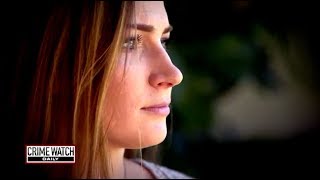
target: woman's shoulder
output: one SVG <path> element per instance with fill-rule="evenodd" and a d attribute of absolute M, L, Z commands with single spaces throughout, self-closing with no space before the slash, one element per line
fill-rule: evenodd
<path fill-rule="evenodd" d="M 131 160 L 139 164 L 143 164 L 141 165 L 148 170 L 156 179 L 193 179 L 192 177 L 185 174 L 176 170 L 154 163 L 149 161 L 137 159 L 133 159 Z"/>

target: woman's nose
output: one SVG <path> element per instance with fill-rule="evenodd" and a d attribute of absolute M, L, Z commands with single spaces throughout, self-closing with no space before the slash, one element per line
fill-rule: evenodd
<path fill-rule="evenodd" d="M 161 52 L 156 55 L 153 62 L 156 62 L 156 64 L 151 72 L 149 78 L 149 84 L 156 88 L 169 88 L 177 85 L 181 83 L 183 76 L 181 72 L 172 62 L 169 56 L 166 51 L 167 50 L 162 49 Z"/>

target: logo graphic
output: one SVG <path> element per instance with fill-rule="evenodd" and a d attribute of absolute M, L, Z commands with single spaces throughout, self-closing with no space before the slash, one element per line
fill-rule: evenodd
<path fill-rule="evenodd" d="M 37 145 L 33 146 L 31 145 L 27 145 L 26 148 L 26 162 L 27 164 L 32 163 L 75 163 L 75 146 L 52 146 L 54 145 L 46 146 L 41 146 Z"/>

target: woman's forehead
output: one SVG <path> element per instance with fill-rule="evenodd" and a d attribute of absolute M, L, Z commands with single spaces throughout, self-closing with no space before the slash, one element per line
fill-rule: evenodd
<path fill-rule="evenodd" d="M 140 23 L 149 24 L 151 25 L 155 23 L 167 24 L 169 24 L 167 14 L 164 5 L 165 4 L 161 1 L 137 1 L 135 6 L 136 16 L 136 20 L 138 24 Z"/>

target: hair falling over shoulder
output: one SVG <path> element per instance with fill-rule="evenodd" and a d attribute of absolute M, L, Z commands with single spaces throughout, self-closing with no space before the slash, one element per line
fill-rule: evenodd
<path fill-rule="evenodd" d="M 53 144 L 70 145 L 76 145 L 76 163 L 71 165 L 55 166 L 49 166 L 43 168 L 49 177 L 96 178 L 107 178 L 110 172 L 106 134 L 101 117 L 102 107 L 108 84 L 121 49 L 125 34 L 125 30 L 133 16 L 133 9 L 134 3 L 130 1 L 84 1 L 80 3 L 72 4 L 71 2 L 53 3 L 50 9 L 42 35 L 40 47 L 37 56 L 36 70 L 34 74 L 34 79 L 28 106 L 28 117 L 25 126 L 25 144 L 31 144 L 48 145 Z"/>

